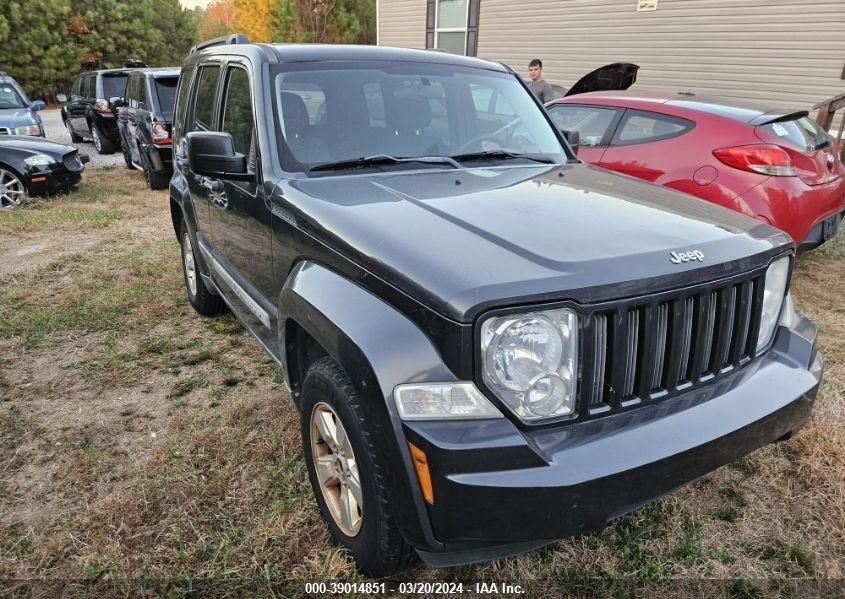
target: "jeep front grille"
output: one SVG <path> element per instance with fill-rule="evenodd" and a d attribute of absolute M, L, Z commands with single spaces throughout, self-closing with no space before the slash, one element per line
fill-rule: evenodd
<path fill-rule="evenodd" d="M 580 417 L 588 417 L 617 411 L 633 406 L 661 400 L 710 382 L 744 366 L 754 358 L 761 314 L 765 269 L 726 280 L 700 285 L 690 288 L 598 306 L 584 316 L 581 382 L 579 396 Z"/>

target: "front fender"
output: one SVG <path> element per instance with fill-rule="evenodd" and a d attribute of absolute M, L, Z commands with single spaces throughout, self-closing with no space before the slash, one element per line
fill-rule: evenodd
<path fill-rule="evenodd" d="M 396 385 L 411 382 L 440 382 L 456 380 L 427 336 L 400 312 L 363 288 L 320 264 L 304 260 L 292 270 L 284 286 L 280 303 L 280 332 L 285 330 L 288 319 L 292 319 L 312 336 L 334 360 L 342 366 L 356 388 L 372 400 L 375 436 L 390 473 L 398 475 L 391 481 L 392 505 L 397 514 L 398 524 L 406 540 L 415 547 L 443 550 L 432 531 L 424 501 L 421 494 L 392 394 Z M 281 340 L 289 359 L 295 347 Z"/>

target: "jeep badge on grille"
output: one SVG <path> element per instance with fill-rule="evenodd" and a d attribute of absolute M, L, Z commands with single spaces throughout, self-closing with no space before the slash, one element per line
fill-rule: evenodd
<path fill-rule="evenodd" d="M 679 264 L 695 260 L 703 262 L 704 258 L 704 254 L 698 250 L 678 253 L 674 252 L 670 252 L 670 261 L 675 264 Z"/>

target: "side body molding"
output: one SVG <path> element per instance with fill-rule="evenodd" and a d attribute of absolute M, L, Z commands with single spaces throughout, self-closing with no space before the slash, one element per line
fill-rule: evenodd
<path fill-rule="evenodd" d="M 402 496 L 391 498 L 399 519 L 398 524 L 407 541 L 414 546 L 436 547 L 440 545 L 433 534 L 425 505 L 415 478 L 414 470 L 392 395 L 395 385 L 408 382 L 455 381 L 455 375 L 447 368 L 430 340 L 404 315 L 363 288 L 319 263 L 304 261 L 293 268 L 282 291 L 280 305 L 280 332 L 283 336 L 288 319 L 292 319 L 312 336 L 344 369 L 357 389 L 376 401 L 367 409 L 377 423 L 375 440 L 388 469 L 388 475 L 393 477 Z M 288 364 L 292 364 L 291 355 L 295 350 L 289 340 L 284 346 Z"/>

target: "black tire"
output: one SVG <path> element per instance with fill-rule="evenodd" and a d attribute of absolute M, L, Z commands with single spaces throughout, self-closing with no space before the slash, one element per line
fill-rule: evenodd
<path fill-rule="evenodd" d="M 125 165 L 127 169 L 133 169 L 135 168 L 131 160 L 130 154 L 121 136 L 120 142 L 121 150 L 124 159 Z"/>
<path fill-rule="evenodd" d="M 83 141 L 83 138 L 74 131 L 68 119 L 65 119 L 64 123 L 67 131 L 70 137 L 71 143 L 79 143 Z"/>
<path fill-rule="evenodd" d="M 332 540 L 348 551 L 361 571 L 372 577 L 382 577 L 394 575 L 414 564 L 418 558 L 413 548 L 405 542 L 395 523 L 395 518 L 391 510 L 387 485 L 387 473 L 373 442 L 376 431 L 372 430 L 364 399 L 355 389 L 343 369 L 328 356 L 313 363 L 307 372 L 302 385 L 301 414 L 301 431 L 305 458 L 311 483 L 322 517 L 326 521 Z M 311 418 L 316 406 L 330 406 L 345 430 L 357 466 L 363 503 L 360 527 L 353 537 L 343 532 L 331 513 L 317 476 L 312 448 L 312 431 Z"/>
<path fill-rule="evenodd" d="M 113 154 L 115 151 L 115 143 L 110 139 L 102 135 L 98 127 L 93 123 L 89 123 L 90 132 L 95 147 L 100 155 L 104 155 Z"/>
<path fill-rule="evenodd" d="M 190 236 L 183 219 L 180 230 L 180 236 L 181 258 L 184 282 L 189 301 L 194 310 L 204 316 L 215 316 L 227 311 L 227 306 L 221 297 L 211 292 L 205 285 L 199 270 L 199 264 L 196 257 L 196 251 L 193 247 Z M 189 272 L 189 261 L 193 268 L 193 286 L 191 282 L 191 276 Z"/>
<path fill-rule="evenodd" d="M 148 188 L 152 190 L 160 190 L 165 189 L 169 186 L 170 178 L 168 175 L 159 173 L 152 169 L 148 159 L 142 159 L 144 178 Z"/>

